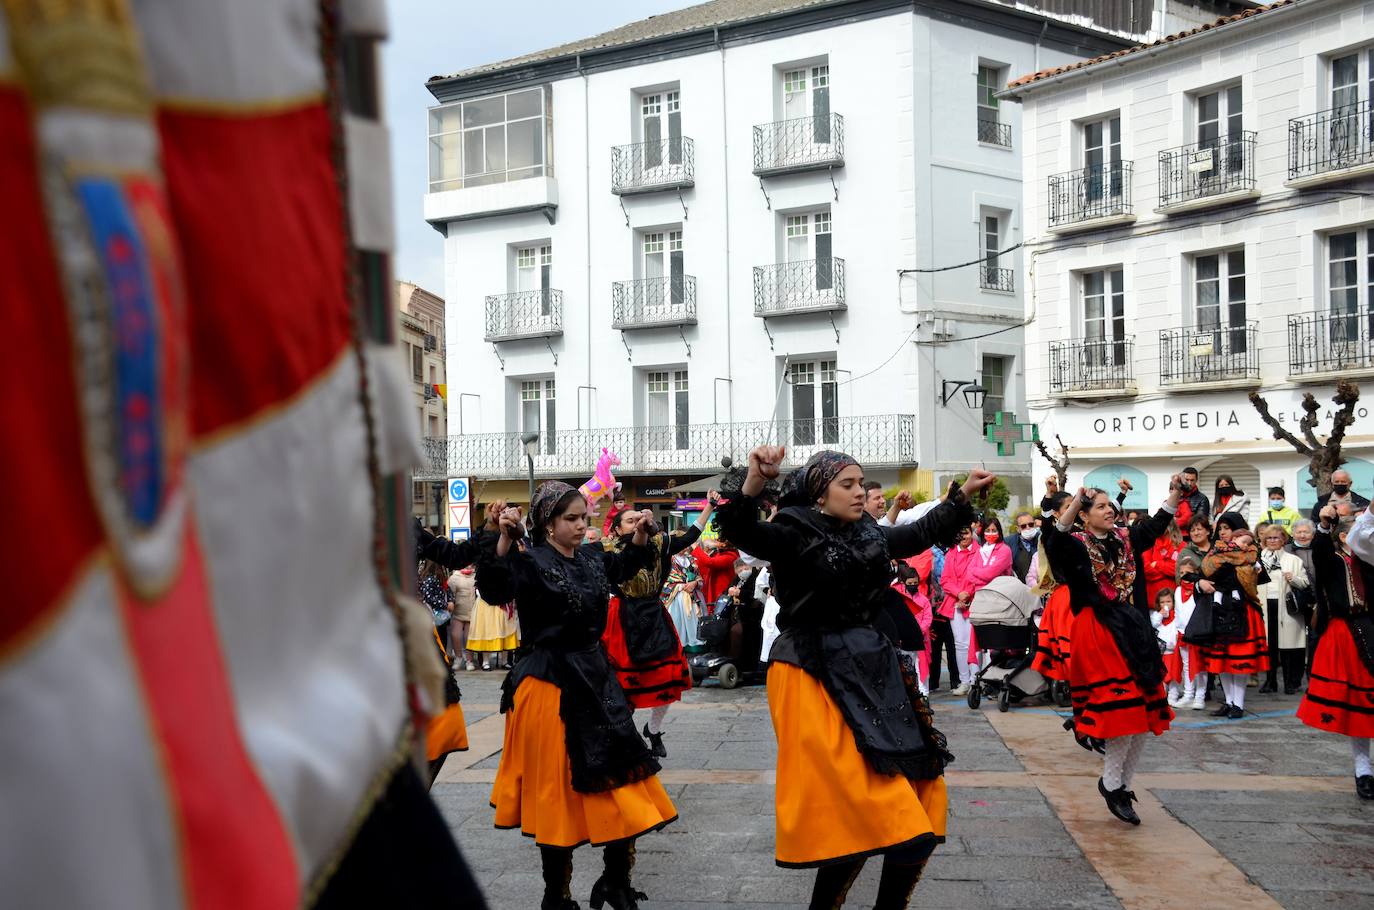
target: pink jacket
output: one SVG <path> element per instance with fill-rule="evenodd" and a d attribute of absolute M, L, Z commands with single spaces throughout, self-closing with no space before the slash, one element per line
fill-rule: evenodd
<path fill-rule="evenodd" d="M 893 583 L 892 588 L 897 591 L 915 618 L 922 633 L 924 645 L 917 655 L 918 670 L 922 681 L 927 683 L 929 672 L 929 660 L 931 644 L 930 630 L 933 622 L 933 610 L 928 599 L 919 589 L 912 591 L 899 581 Z"/>
<path fill-rule="evenodd" d="M 974 547 L 968 571 L 973 586 L 968 589 L 974 594 L 994 578 L 1013 574 L 1013 554 L 1006 542 L 998 541 L 985 561 L 979 547 Z"/>
<path fill-rule="evenodd" d="M 946 551 L 940 585 L 946 596 L 938 609 L 939 615 L 947 619 L 952 619 L 958 605 L 958 593 L 965 592 L 972 594 L 974 590 L 971 569 L 974 560 L 981 561 L 981 556 L 973 546 L 966 550 L 954 547 Z"/>

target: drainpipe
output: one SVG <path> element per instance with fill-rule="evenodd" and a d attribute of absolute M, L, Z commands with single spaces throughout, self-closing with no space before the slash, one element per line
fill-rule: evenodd
<path fill-rule="evenodd" d="M 731 280 L 732 276 L 731 261 L 730 231 L 731 213 L 729 201 L 730 170 L 729 163 L 729 134 L 727 108 L 725 49 L 719 37 L 719 28 L 714 28 L 713 32 L 715 43 L 720 53 L 722 148 L 724 164 L 723 175 L 725 212 L 724 225 L 725 255 L 725 274 L 724 289 L 726 317 L 726 340 L 727 362 L 726 367 L 728 419 L 733 427 L 733 368 L 732 345 L 733 325 L 731 315 Z M 713 399 L 715 395 L 715 384 L 713 384 Z"/>
<path fill-rule="evenodd" d="M 592 378 L 593 337 L 596 333 L 592 324 L 592 282 L 591 273 L 593 260 L 591 252 L 590 179 L 590 102 L 589 77 L 581 65 L 581 55 L 578 53 L 576 60 L 577 69 L 582 78 L 584 91 L 584 203 L 585 231 L 584 235 L 586 272 L 586 302 L 588 325 L 587 337 L 586 386 L 594 389 Z M 590 428 L 594 421 L 592 413 L 593 397 L 589 391 L 588 400 L 588 423 Z"/>

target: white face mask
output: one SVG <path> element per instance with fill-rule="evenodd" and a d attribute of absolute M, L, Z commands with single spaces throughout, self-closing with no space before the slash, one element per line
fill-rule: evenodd
<path fill-rule="evenodd" d="M 1028 541 L 1033 540 L 1037 537 L 1039 532 L 1037 528 L 1030 528 L 1019 530 L 1020 537 L 1024 540 Z"/>

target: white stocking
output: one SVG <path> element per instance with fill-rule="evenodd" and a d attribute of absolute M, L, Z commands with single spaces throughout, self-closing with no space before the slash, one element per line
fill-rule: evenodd
<path fill-rule="evenodd" d="M 1205 671 L 1199 671 L 1193 679 L 1192 684 L 1194 687 L 1194 699 L 1205 699 L 1205 694 L 1208 687 L 1208 673 Z"/>
<path fill-rule="evenodd" d="M 1370 746 L 1372 741 L 1368 738 L 1350 737 L 1356 777 L 1368 776 L 1374 773 L 1371 767 Z"/>
<path fill-rule="evenodd" d="M 1129 740 L 1128 751 L 1124 761 L 1122 777 L 1122 785 L 1130 789 L 1133 782 L 1136 770 L 1148 738 L 1151 734 L 1142 733 L 1122 738 Z"/>
<path fill-rule="evenodd" d="M 1232 705 L 1237 708 L 1243 709 L 1245 700 L 1248 678 L 1249 674 L 1232 674 L 1231 677 L 1232 694 L 1229 700 Z"/>
<path fill-rule="evenodd" d="M 662 733 L 662 722 L 669 708 L 668 704 L 653 706 L 650 711 L 650 718 L 648 724 L 648 728 L 650 732 L 656 735 Z"/>
<path fill-rule="evenodd" d="M 1104 766 L 1102 778 L 1104 787 L 1110 792 L 1121 788 L 1124 784 L 1125 769 L 1132 746 L 1133 736 L 1123 736 L 1109 739 L 1105 743 Z"/>

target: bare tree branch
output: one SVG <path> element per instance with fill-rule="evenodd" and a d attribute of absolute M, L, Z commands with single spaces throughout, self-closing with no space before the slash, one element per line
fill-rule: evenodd
<path fill-rule="evenodd" d="M 1283 426 L 1270 412 L 1268 403 L 1257 391 L 1251 391 L 1248 397 L 1252 405 L 1256 410 L 1261 418 L 1273 431 L 1273 436 L 1276 440 L 1285 441 L 1299 453 L 1310 457 L 1314 456 L 1313 449 L 1306 445 Z"/>
<path fill-rule="evenodd" d="M 1061 491 L 1067 489 L 1067 471 L 1070 464 L 1069 455 L 1069 448 L 1057 433 L 1055 439 L 1060 449 L 1060 456 L 1057 458 L 1051 455 L 1044 443 L 1037 438 L 1033 443 L 1043 458 L 1050 463 L 1055 471 Z"/>
<path fill-rule="evenodd" d="M 1327 449 L 1333 451 L 1338 459 L 1332 467 L 1333 470 L 1343 464 L 1345 460 L 1340 454 L 1346 429 L 1354 424 L 1354 413 L 1360 394 L 1358 386 L 1348 380 L 1340 380 L 1333 401 L 1339 407 L 1333 418 L 1333 426 L 1325 445 Z"/>
<path fill-rule="evenodd" d="M 1319 420 L 1320 406 L 1313 395 L 1309 392 L 1304 394 L 1302 402 L 1302 407 L 1305 413 L 1299 424 L 1300 429 L 1311 448 L 1316 451 L 1322 446 L 1322 442 L 1315 436 L 1314 429 Z"/>

